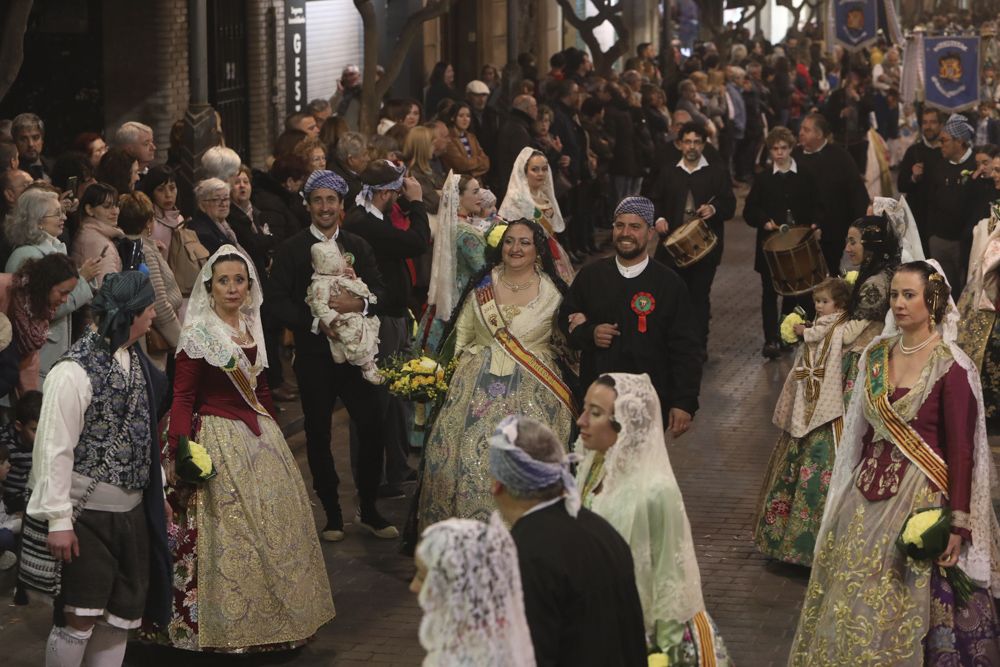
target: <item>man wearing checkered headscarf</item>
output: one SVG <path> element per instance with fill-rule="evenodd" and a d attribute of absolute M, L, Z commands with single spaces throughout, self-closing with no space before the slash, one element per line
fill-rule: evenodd
<path fill-rule="evenodd" d="M 964 285 L 967 268 L 968 250 L 963 250 L 962 241 L 967 222 L 962 215 L 967 209 L 966 202 L 975 195 L 977 184 L 971 177 L 977 168 L 972 148 L 973 129 L 964 115 L 951 114 L 940 134 L 940 159 L 925 167 L 923 179 L 927 200 L 927 217 L 929 232 L 927 255 L 938 260 L 955 294 L 959 293 Z"/>

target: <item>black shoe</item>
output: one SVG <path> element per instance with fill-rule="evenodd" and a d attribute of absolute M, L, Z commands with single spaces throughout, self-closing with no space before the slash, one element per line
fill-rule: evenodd
<path fill-rule="evenodd" d="M 359 511 L 356 517 L 359 526 L 367 530 L 373 535 L 381 539 L 394 539 L 399 537 L 399 533 L 396 527 L 379 514 L 377 510 L 371 509 L 362 513 Z"/>
<path fill-rule="evenodd" d="M 379 486 L 377 493 L 378 498 L 383 499 L 398 499 L 405 498 L 405 493 L 399 485 L 395 484 L 383 484 Z"/>
<path fill-rule="evenodd" d="M 418 474 L 417 470 L 413 470 L 411 469 L 405 478 L 403 482 L 404 484 L 417 482 L 418 478 Z"/>
<path fill-rule="evenodd" d="M 342 516 L 338 510 L 335 517 L 329 518 L 327 524 L 320 533 L 321 540 L 329 542 L 338 542 L 343 540 L 345 536 Z"/>
<path fill-rule="evenodd" d="M 776 342 L 767 342 L 762 349 L 762 355 L 768 359 L 775 359 L 781 356 L 782 352 L 780 344 Z"/>

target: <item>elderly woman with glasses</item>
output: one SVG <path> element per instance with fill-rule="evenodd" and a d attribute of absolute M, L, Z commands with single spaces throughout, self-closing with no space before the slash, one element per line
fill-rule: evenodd
<path fill-rule="evenodd" d="M 124 236 L 118 225 L 117 221 L 119 213 L 118 192 L 115 188 L 105 183 L 96 183 L 88 187 L 80 201 L 79 210 L 83 212 L 81 224 L 72 245 L 71 256 L 78 266 L 83 266 L 88 259 L 97 258 L 97 271 L 93 281 L 98 288 L 108 273 L 120 272 L 122 268 L 116 245 L 116 240 Z"/>
<path fill-rule="evenodd" d="M 231 197 L 229 183 L 218 178 L 208 178 L 197 183 L 195 187 L 195 197 L 198 209 L 188 224 L 188 228 L 196 232 L 199 240 L 209 253 L 213 254 L 222 246 L 228 244 L 239 246 L 234 232 L 226 220 L 230 213 Z"/>
<path fill-rule="evenodd" d="M 13 250 L 3 271 L 14 275 L 28 260 L 41 258 L 51 254 L 67 254 L 66 246 L 58 237 L 63 233 L 66 217 L 56 193 L 40 187 L 31 187 L 20 197 L 12 215 L 8 218 L 4 226 L 4 233 Z M 50 323 L 47 338 L 40 350 L 40 381 L 44 379 L 52 365 L 67 352 L 71 343 L 71 314 L 92 300 L 93 292 L 90 283 L 97 275 L 100 261 L 99 257 L 91 257 L 82 263 L 79 270 L 79 279 L 64 303 L 57 307 Z"/>

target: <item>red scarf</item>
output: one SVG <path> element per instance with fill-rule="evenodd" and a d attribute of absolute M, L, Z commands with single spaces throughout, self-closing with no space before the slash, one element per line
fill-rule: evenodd
<path fill-rule="evenodd" d="M 398 203 L 394 203 L 390 213 L 390 220 L 392 225 L 396 228 L 402 230 L 408 230 L 410 227 L 410 222 L 402 210 Z M 416 269 L 414 260 L 410 258 L 405 259 L 410 276 L 412 286 L 416 286 Z"/>
<path fill-rule="evenodd" d="M 50 311 L 48 319 L 38 319 L 32 311 L 27 290 L 27 281 L 23 278 L 15 278 L 14 287 L 9 312 L 15 342 L 21 355 L 26 355 L 36 352 L 46 343 L 51 319 L 55 311 Z"/>

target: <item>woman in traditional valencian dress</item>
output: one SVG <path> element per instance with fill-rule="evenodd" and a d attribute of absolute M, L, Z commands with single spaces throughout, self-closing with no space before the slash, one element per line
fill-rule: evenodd
<path fill-rule="evenodd" d="M 872 339 L 882 331 L 886 314 L 889 308 L 888 294 L 893 271 L 899 263 L 899 243 L 887 216 L 865 216 L 855 221 L 849 228 L 845 248 L 845 253 L 849 262 L 859 268 L 848 309 L 850 319 L 864 324 L 861 332 L 843 355 L 843 371 L 845 386 L 845 405 L 849 403 L 857 372 L 857 364 L 863 350 Z"/>
<path fill-rule="evenodd" d="M 456 310 L 455 354 L 458 361 L 444 404 L 432 426 L 425 450 L 418 502 L 418 521 L 420 529 L 450 517 L 487 519 L 494 508 L 488 469 L 488 438 L 502 418 L 510 414 L 527 415 L 549 425 L 563 442 L 568 441 L 572 419 L 572 394 L 557 370 L 553 341 L 556 314 L 566 286 L 555 271 L 542 228 L 528 220 L 512 221 L 500 237 L 499 248 L 490 248 L 489 266 L 472 279 Z"/>
<path fill-rule="evenodd" d="M 554 235 L 565 232 L 565 224 L 555 194 L 552 176 L 546 156 L 540 151 L 531 147 L 525 147 L 516 159 L 511 173 L 506 194 L 498 212 L 499 217 L 509 221 L 521 219 L 533 220 L 544 229 L 548 245 L 560 277 L 567 284 L 571 283 L 575 273 L 568 255 Z"/>
<path fill-rule="evenodd" d="M 417 333 L 417 345 L 420 350 L 437 351 L 441 341 L 441 335 L 464 288 L 473 275 L 482 270 L 485 264 L 485 235 L 492 223 L 480 217 L 482 185 L 476 178 L 450 172 L 443 187 L 434 238 L 428 304 Z"/>
<path fill-rule="evenodd" d="M 177 349 L 174 394 L 168 434 L 171 463 L 167 473 L 174 486 L 168 497 L 173 508 L 181 510 L 170 534 L 175 566 L 174 616 L 162 639 L 181 649 L 234 652 L 291 648 L 302 644 L 335 615 L 328 579 L 318 542 L 310 503 L 299 469 L 274 418 L 275 413 L 263 371 L 268 362 L 260 322 L 261 289 L 253 264 L 233 246 L 223 245 L 205 264 L 194 287 Z M 196 487 L 177 481 L 173 471 L 179 437 L 190 436 L 205 448 L 218 475 Z"/>
<path fill-rule="evenodd" d="M 858 385 L 850 404 L 800 620 L 790 656 L 789 665 L 1000 665 L 1000 628 L 992 595 L 1000 581 L 997 552 L 998 528 L 990 501 L 991 484 L 995 484 L 985 430 L 977 369 L 955 343 L 957 312 L 940 268 L 924 261 L 900 265 L 891 283 L 892 315 L 883 334 L 870 343 L 859 364 Z M 950 539 L 937 563 L 909 558 L 895 543 L 912 511 L 941 505 L 951 510 Z M 943 569 L 957 566 L 971 579 L 974 587 L 966 603 L 959 602 Z"/>
<path fill-rule="evenodd" d="M 659 399 L 648 375 L 616 374 L 601 376 L 589 387 L 578 423 L 581 435 L 574 448 L 583 457 L 576 474 L 583 505 L 608 520 L 629 544 L 634 560 L 636 583 L 642 607 L 648 645 L 667 655 L 670 666 L 730 665 L 728 653 L 713 621 L 705 610 L 693 539 L 682 497 L 667 454 Z"/>

